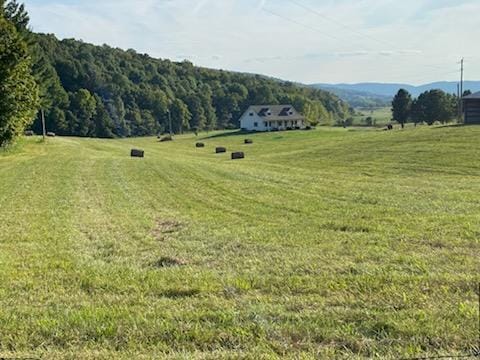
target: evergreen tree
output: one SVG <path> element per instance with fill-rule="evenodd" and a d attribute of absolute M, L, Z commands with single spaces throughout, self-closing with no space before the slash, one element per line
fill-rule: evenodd
<path fill-rule="evenodd" d="M 403 89 L 400 89 L 394 98 L 392 104 L 392 108 L 393 120 L 394 120 L 401 124 L 403 129 L 405 124 L 409 119 L 411 114 L 412 104 L 412 98 L 409 92 Z"/>

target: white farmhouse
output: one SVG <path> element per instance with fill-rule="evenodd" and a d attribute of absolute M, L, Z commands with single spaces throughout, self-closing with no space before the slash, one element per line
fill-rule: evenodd
<path fill-rule="evenodd" d="M 241 129 L 249 131 L 262 131 L 283 130 L 300 128 L 301 129 L 305 128 L 305 118 L 295 110 L 294 106 L 288 105 L 261 105 L 257 106 L 250 106 L 240 119 Z"/>

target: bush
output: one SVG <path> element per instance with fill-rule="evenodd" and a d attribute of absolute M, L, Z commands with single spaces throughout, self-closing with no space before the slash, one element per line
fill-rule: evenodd
<path fill-rule="evenodd" d="M 376 119 L 373 118 L 369 116 L 365 120 L 365 124 L 368 126 L 375 126 L 376 124 Z"/>

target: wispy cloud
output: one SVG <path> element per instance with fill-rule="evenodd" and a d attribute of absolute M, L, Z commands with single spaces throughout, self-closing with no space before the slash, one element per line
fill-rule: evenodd
<path fill-rule="evenodd" d="M 480 57 L 480 49 L 470 46 L 477 41 L 477 19 L 470 15 L 480 12 L 480 2 L 475 0 L 387 0 L 380 2 L 376 0 L 328 0 L 320 2 L 313 0 L 294 0 L 306 7 L 301 7 L 287 0 L 103 0 L 25 0 L 31 15 L 34 30 L 53 33 L 62 38 L 73 37 L 98 44 L 106 43 L 123 48 L 133 48 L 153 56 L 181 60 L 186 58 L 200 65 L 250 72 L 256 72 L 296 81 L 308 82 L 373 81 L 399 81 L 407 77 L 419 82 L 440 79 L 446 71 L 456 71 L 456 62 L 462 55 L 469 55 L 470 61 L 469 75 L 480 79 L 480 66 L 474 66 Z M 440 64 L 439 72 L 431 71 L 426 79 L 423 69 L 431 63 Z M 282 16 L 271 15 L 261 9 L 268 9 Z M 328 15 L 328 21 L 318 14 Z M 458 18 L 464 19 L 459 27 Z M 316 11 L 307 11 L 307 7 Z"/>

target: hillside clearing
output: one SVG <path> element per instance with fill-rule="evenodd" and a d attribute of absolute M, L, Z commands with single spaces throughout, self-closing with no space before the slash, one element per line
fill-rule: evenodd
<path fill-rule="evenodd" d="M 242 136 L 215 133 L 210 137 L 183 136 L 162 144 L 153 138 L 110 140 L 55 138 L 43 145 L 34 139 L 25 140 L 15 149 L 0 155 L 0 357 L 91 358 L 268 358 L 369 357 L 388 358 L 469 353 L 478 344 L 477 284 L 480 280 L 480 127 L 424 127 L 413 130 L 386 132 L 333 129 L 251 135 L 254 145 L 244 145 Z M 131 159 L 131 148 L 145 149 L 145 159 Z M 245 160 L 230 161 L 231 151 L 246 151 Z M 227 154 L 215 154 L 215 146 L 226 146 Z M 205 142 L 206 148 L 194 148 L 198 140 Z"/>

